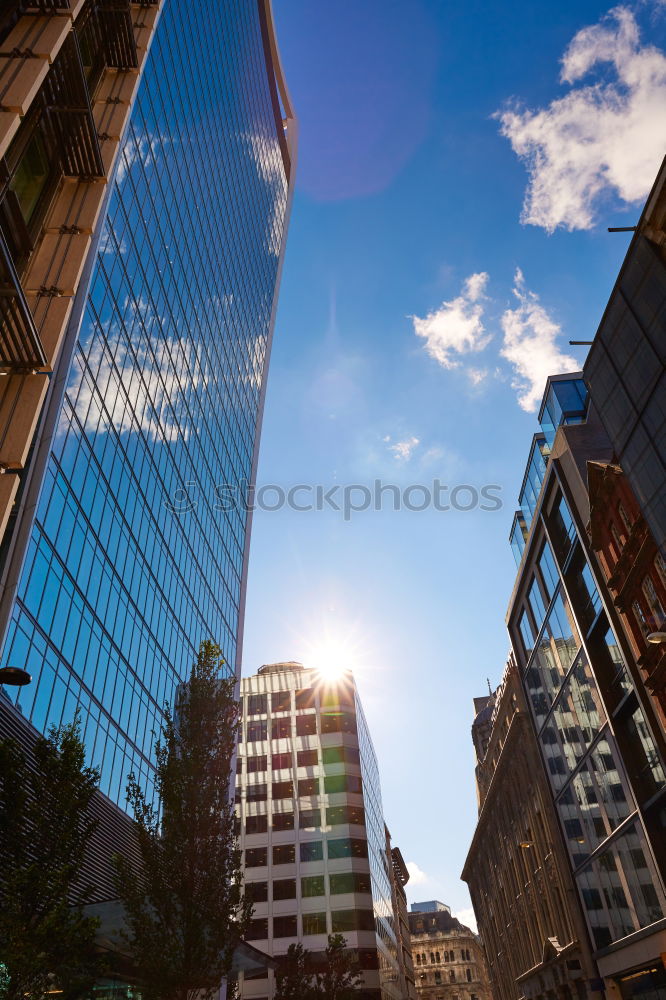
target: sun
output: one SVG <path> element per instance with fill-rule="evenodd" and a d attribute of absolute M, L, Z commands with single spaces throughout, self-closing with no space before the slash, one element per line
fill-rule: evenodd
<path fill-rule="evenodd" d="M 322 635 L 309 644 L 305 665 L 314 669 L 327 681 L 333 681 L 342 677 L 346 672 L 355 670 L 359 665 L 359 659 L 358 650 L 352 642 L 343 637 L 332 635 Z"/>

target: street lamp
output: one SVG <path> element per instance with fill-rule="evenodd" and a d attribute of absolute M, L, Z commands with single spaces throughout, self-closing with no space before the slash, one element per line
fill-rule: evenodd
<path fill-rule="evenodd" d="M 30 683 L 32 679 L 31 674 L 22 668 L 12 666 L 0 667 L 0 684 L 11 686 L 21 687 Z"/>
<path fill-rule="evenodd" d="M 657 631 L 651 633 L 647 635 L 647 642 L 651 644 L 657 645 L 666 643 L 666 631 Z"/>

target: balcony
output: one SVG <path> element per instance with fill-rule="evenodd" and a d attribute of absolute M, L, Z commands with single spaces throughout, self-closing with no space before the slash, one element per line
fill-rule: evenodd
<path fill-rule="evenodd" d="M 47 362 L 33 318 L 25 297 L 4 236 L 0 230 L 0 372 L 23 372 L 47 366 Z"/>

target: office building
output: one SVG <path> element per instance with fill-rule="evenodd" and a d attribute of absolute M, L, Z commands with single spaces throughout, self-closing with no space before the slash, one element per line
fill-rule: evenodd
<path fill-rule="evenodd" d="M 662 958 L 666 951 L 666 788 L 664 732 L 656 706 L 590 541 L 590 463 L 613 463 L 616 449 L 589 400 L 580 375 L 549 378 L 540 415 L 542 433 L 536 447 L 532 446 L 520 503 L 525 527 L 511 536 L 521 558 L 507 618 L 513 650 L 550 794 L 598 973 L 598 987 L 625 1000 L 647 992 L 653 997 L 666 997 L 666 972 Z"/>
<path fill-rule="evenodd" d="M 666 163 L 665 159 L 641 215 L 584 367 L 584 377 L 593 403 L 613 447 L 614 459 L 623 470 L 661 555 L 666 559 Z"/>
<path fill-rule="evenodd" d="M 124 0 L 114 3 L 77 0 L 6 0 L 0 13 L 0 374 L 0 543 L 10 518 L 14 517 L 35 430 L 59 361 L 68 326 L 77 324 L 75 302 L 89 264 L 123 135 L 160 13 L 158 0 L 139 5 Z"/>
<path fill-rule="evenodd" d="M 91 859 L 90 879 L 100 900 L 113 896 L 107 857 L 125 838 L 125 785 L 130 770 L 151 793 L 153 729 L 159 731 L 163 708 L 187 673 L 203 638 L 219 642 L 231 673 L 238 670 L 251 517 L 241 505 L 222 501 L 235 489 L 238 497 L 255 474 L 262 409 L 292 186 L 296 145 L 295 121 L 278 61 L 269 0 L 239 0 L 233 3 L 163 4 L 150 46 L 131 70 L 86 72 L 92 108 L 120 118 L 96 120 L 94 129 L 110 174 L 98 225 L 86 200 L 89 251 L 86 263 L 66 252 L 59 277 L 45 273 L 39 287 L 69 289 L 74 300 L 60 344 L 13 521 L 4 539 L 0 604 L 1 664 L 24 667 L 33 682 L 20 690 L 6 688 L 0 700 L 0 729 L 30 743 L 31 735 L 72 719 L 78 707 L 89 761 L 101 768 L 101 793 L 95 806 L 102 825 Z M 23 16 L 7 37 L 12 44 L 33 6 L 55 12 L 43 16 L 49 39 L 60 31 L 87 67 L 94 38 L 78 34 L 78 19 L 92 9 L 107 52 L 121 58 L 109 25 L 125 11 L 124 3 L 22 2 Z M 76 125 L 77 152 L 92 129 L 57 59 L 39 56 L 45 87 L 54 71 L 70 104 L 48 120 Z M 159 9 L 149 3 L 128 5 L 124 24 L 134 24 L 136 46 L 122 35 L 132 52 L 146 42 Z M 61 211 L 48 245 L 78 238 L 69 231 L 84 224 Z M 41 291 L 40 307 L 67 311 L 63 296 Z M 87 160 L 79 166 L 87 184 L 99 174 Z M 78 198 L 67 173 L 57 181 Z M 34 69 L 32 55 L 14 67 Z M 81 276 L 78 287 L 68 278 L 71 267 Z M 28 165 L 38 171 L 38 157 L 31 154 Z M 115 159 L 105 152 L 120 145 Z"/>
<path fill-rule="evenodd" d="M 477 758 L 476 773 L 479 817 L 462 875 L 468 885 L 484 948 L 494 1000 L 514 1000 L 518 997 L 543 1000 L 556 996 L 566 999 L 591 997 L 591 984 L 597 976 L 558 825 L 558 820 L 531 723 L 518 669 L 511 657 L 500 685 L 492 695 L 475 700 L 476 715 L 472 729 Z"/>
<path fill-rule="evenodd" d="M 421 1000 L 492 1000 L 493 996 L 487 974 L 482 944 L 477 935 L 451 915 L 449 908 L 438 901 L 429 901 L 423 904 L 412 904 L 409 920 L 412 948 L 415 966 L 417 997 Z"/>
<path fill-rule="evenodd" d="M 397 947 L 399 995 L 407 1000 L 416 1000 L 416 988 L 411 943 L 405 886 L 409 880 L 409 873 L 400 849 L 391 844 L 390 831 L 386 827 L 386 850 L 389 863 L 389 873 L 391 877 L 393 912 Z"/>
<path fill-rule="evenodd" d="M 236 806 L 246 886 L 256 905 L 248 940 L 273 958 L 285 954 L 292 943 L 301 942 L 313 956 L 314 964 L 321 963 L 329 934 L 342 933 L 364 977 L 358 1000 L 402 1000 L 407 995 L 401 990 L 398 927 L 392 896 L 393 875 L 383 814 L 377 761 L 354 679 L 349 670 L 330 680 L 294 661 L 266 665 L 241 681 L 243 718 L 236 784 Z M 242 1000 L 271 998 L 274 987 L 273 972 L 243 977 L 240 985 Z M 404 883 L 407 874 L 398 861 L 400 882 Z"/>

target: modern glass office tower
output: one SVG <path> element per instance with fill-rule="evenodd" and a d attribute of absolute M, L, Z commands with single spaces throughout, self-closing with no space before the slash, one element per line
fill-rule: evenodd
<path fill-rule="evenodd" d="M 662 165 L 633 237 L 584 367 L 585 380 L 593 402 L 614 448 L 615 456 L 627 477 L 662 555 L 666 557 L 666 172 L 666 159 Z"/>
<path fill-rule="evenodd" d="M 248 940 L 273 957 L 285 954 L 290 944 L 301 941 L 319 963 L 330 933 L 342 933 L 363 972 L 364 985 L 358 1000 L 403 1000 L 391 882 L 392 856 L 387 847 L 377 760 L 352 673 L 348 672 L 328 682 L 315 671 L 293 662 L 265 665 L 254 675 L 241 680 L 243 711 L 236 784 L 236 805 L 246 886 L 256 905 Z M 245 974 L 241 987 L 242 1000 L 267 1000 L 274 988 L 273 974 Z"/>
<path fill-rule="evenodd" d="M 278 61 L 269 0 L 211 0 L 198 4 L 164 0 L 119 156 L 91 266 L 75 305 L 49 392 L 13 534 L 4 556 L 4 592 L 0 611 L 4 640 L 1 663 L 26 667 L 33 681 L 15 697 L 22 717 L 41 733 L 80 712 L 88 756 L 102 770 L 101 792 L 123 808 L 127 773 L 132 770 L 150 787 L 152 732 L 205 637 L 219 641 L 231 672 L 237 669 L 251 515 L 220 500 L 222 486 L 241 489 L 254 477 L 267 369 L 290 202 L 296 144 L 295 122 Z M 18 723 L 6 697 L 16 689 L 4 689 L 2 715 Z"/>
<path fill-rule="evenodd" d="M 593 407 L 587 407 L 581 377 L 549 379 L 545 397 L 563 393 L 579 401 L 571 407 L 561 407 L 555 426 L 544 426 L 543 464 L 535 468 L 531 451 L 527 477 L 532 483 L 535 500 L 522 542 L 518 574 L 508 614 L 509 631 L 526 698 L 597 967 L 607 989 L 618 990 L 625 999 L 645 993 L 655 998 L 666 997 L 666 971 L 662 960 L 666 947 L 666 807 L 665 734 L 640 668 L 594 556 L 588 534 L 590 515 L 588 462 L 613 458 L 613 448 Z"/>

